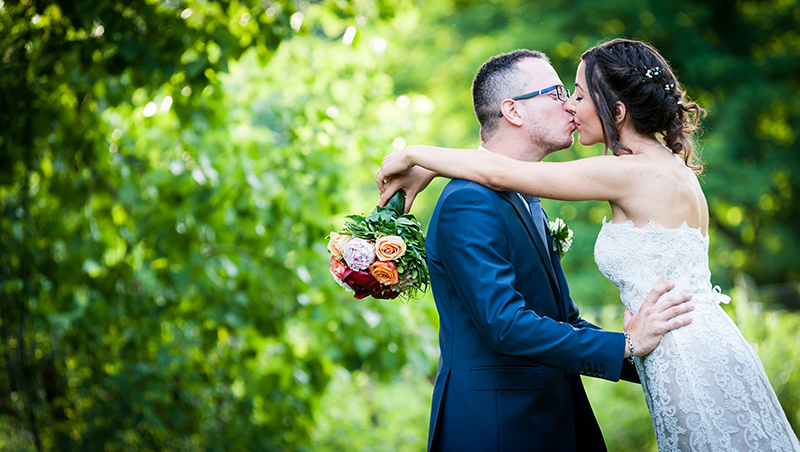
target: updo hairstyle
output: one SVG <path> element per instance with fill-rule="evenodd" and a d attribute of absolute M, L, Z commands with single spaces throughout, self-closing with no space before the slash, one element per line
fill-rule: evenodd
<path fill-rule="evenodd" d="M 620 130 L 615 120 L 616 102 L 622 102 L 626 107 L 627 117 L 636 132 L 659 139 L 671 152 L 680 156 L 687 166 L 698 172 L 702 169 L 693 156 L 693 136 L 699 124 L 699 119 L 707 113 L 697 103 L 687 101 L 685 94 L 665 59 L 652 47 L 642 42 L 623 39 L 616 39 L 587 50 L 581 57 L 585 64 L 587 88 L 594 106 L 600 118 L 606 146 L 614 155 L 629 154 L 633 151 L 620 143 Z"/>

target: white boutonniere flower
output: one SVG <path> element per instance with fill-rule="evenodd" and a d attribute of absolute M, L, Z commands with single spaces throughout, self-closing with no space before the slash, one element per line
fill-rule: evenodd
<path fill-rule="evenodd" d="M 560 259 L 563 257 L 564 253 L 570 249 L 572 242 L 573 232 L 560 217 L 554 220 L 549 222 L 549 228 L 551 233 L 553 246 L 553 251 L 555 251 Z"/>

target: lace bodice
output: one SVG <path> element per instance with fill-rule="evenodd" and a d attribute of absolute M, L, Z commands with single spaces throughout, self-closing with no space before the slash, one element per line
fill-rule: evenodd
<path fill-rule="evenodd" d="M 692 293 L 697 297 L 710 299 L 719 298 L 712 288 L 708 260 L 708 237 L 703 235 L 700 230 L 689 227 L 686 223 L 675 229 L 668 229 L 651 222 L 640 228 L 636 227 L 632 221 L 621 223 L 609 223 L 604 221 L 602 228 L 598 236 L 595 247 L 595 259 L 600 271 L 620 290 L 622 302 L 633 312 L 637 312 L 650 290 L 660 281 L 674 282 L 676 285 L 673 291 L 679 293 Z"/>
<path fill-rule="evenodd" d="M 800 451 L 800 446 L 769 382 L 765 371 L 757 355 L 719 304 L 731 300 L 716 287 L 712 288 L 708 263 L 708 237 L 685 224 L 670 230 L 651 222 L 639 229 L 630 221 L 623 223 L 606 223 L 605 219 L 595 245 L 595 260 L 600 270 L 620 290 L 622 302 L 633 312 L 637 312 L 652 288 L 660 281 L 675 282 L 674 292 L 692 294 L 695 308 L 690 314 L 693 323 L 664 335 L 656 350 L 643 358 L 637 357 L 635 361 L 651 416 L 659 452 L 700 451 L 726 452 L 737 451 Z"/>

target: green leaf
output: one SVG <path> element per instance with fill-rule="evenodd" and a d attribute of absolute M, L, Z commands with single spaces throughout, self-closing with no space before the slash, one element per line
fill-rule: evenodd
<path fill-rule="evenodd" d="M 399 217 L 395 220 L 398 225 L 416 226 L 417 222 L 404 216 L 400 217 Z"/>
<path fill-rule="evenodd" d="M 400 189 L 390 198 L 385 207 L 390 210 L 394 212 L 396 217 L 403 216 L 406 197 L 406 195 L 403 189 Z"/>

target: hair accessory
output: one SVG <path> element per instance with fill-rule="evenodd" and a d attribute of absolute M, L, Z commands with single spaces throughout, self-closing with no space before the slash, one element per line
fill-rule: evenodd
<path fill-rule="evenodd" d="M 655 66 L 646 70 L 645 76 L 652 79 L 655 76 L 657 76 L 661 74 L 661 69 L 659 66 Z"/>
<path fill-rule="evenodd" d="M 677 101 L 678 106 L 679 105 L 682 105 L 684 103 L 681 101 Z"/>
<path fill-rule="evenodd" d="M 664 89 L 668 92 L 675 86 L 674 83 L 668 83 L 670 84 L 666 84 Z"/>

